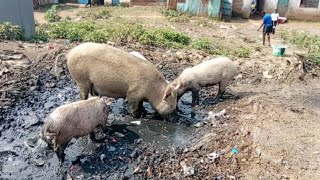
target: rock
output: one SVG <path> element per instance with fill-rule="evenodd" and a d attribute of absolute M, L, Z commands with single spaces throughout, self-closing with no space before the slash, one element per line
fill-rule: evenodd
<path fill-rule="evenodd" d="M 41 159 L 38 159 L 34 160 L 34 161 L 37 167 L 38 166 L 43 166 L 45 162 L 44 161 L 44 160 L 40 158 Z"/>
<path fill-rule="evenodd" d="M 29 128 L 30 126 L 39 125 L 37 124 L 41 123 L 41 119 L 36 113 L 32 112 L 28 114 L 30 115 L 29 116 L 25 116 L 25 118 L 23 118 L 24 122 L 23 126 L 26 128 Z"/>
<path fill-rule="evenodd" d="M 139 155 L 137 148 L 135 149 L 134 149 L 130 155 L 128 156 L 132 158 L 137 158 Z"/>
<path fill-rule="evenodd" d="M 125 136 L 125 135 L 121 133 L 117 132 L 115 132 L 114 135 L 115 135 L 120 138 L 126 137 Z"/>
<path fill-rule="evenodd" d="M 109 146 L 108 149 L 109 152 L 113 152 L 116 151 L 116 148 L 113 146 Z"/>
<path fill-rule="evenodd" d="M 202 122 L 198 122 L 198 123 L 191 125 L 198 128 L 203 126 L 203 123 Z"/>
<path fill-rule="evenodd" d="M 48 102 L 44 104 L 44 108 L 47 109 L 49 109 L 55 106 L 57 104 L 54 102 Z"/>
<path fill-rule="evenodd" d="M 45 83 L 45 86 L 48 88 L 52 88 L 56 86 L 56 84 L 54 83 Z"/>

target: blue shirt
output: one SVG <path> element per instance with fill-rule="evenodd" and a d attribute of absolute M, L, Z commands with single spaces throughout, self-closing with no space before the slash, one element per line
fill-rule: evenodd
<path fill-rule="evenodd" d="M 272 26 L 273 25 L 271 15 L 269 14 L 265 14 L 263 18 L 263 24 L 266 26 Z"/>

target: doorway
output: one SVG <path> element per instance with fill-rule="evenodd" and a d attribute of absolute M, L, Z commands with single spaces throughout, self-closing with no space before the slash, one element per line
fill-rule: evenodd
<path fill-rule="evenodd" d="M 265 0 L 256 0 L 257 2 L 257 7 L 256 5 L 257 9 L 258 14 L 259 13 L 263 11 L 264 10 Z"/>

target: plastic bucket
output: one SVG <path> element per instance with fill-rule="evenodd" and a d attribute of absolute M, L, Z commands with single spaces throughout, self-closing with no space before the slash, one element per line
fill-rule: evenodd
<path fill-rule="evenodd" d="M 287 46 L 278 45 L 274 45 L 276 46 L 273 46 L 273 55 L 277 56 L 281 56 L 285 55 L 285 52 L 287 48 Z"/>

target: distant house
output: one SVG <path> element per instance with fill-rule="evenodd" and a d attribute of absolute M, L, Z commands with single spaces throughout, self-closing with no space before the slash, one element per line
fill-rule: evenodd
<path fill-rule="evenodd" d="M 232 0 L 168 0 L 167 3 L 168 8 L 171 9 L 186 13 L 202 16 L 207 16 L 226 19 L 231 19 L 232 11 Z"/>
<path fill-rule="evenodd" d="M 251 11 L 251 2 L 256 1 L 258 11 L 265 11 L 269 13 L 273 12 L 276 7 L 281 17 L 286 17 L 289 19 L 314 20 L 320 20 L 320 0 L 168 0 L 167 3 L 167 7 L 178 11 L 192 14 L 202 16 L 211 16 L 220 18 L 225 19 L 230 19 L 231 16 L 249 18 Z"/>
<path fill-rule="evenodd" d="M 280 15 L 281 16 L 286 17 L 289 19 L 312 20 L 320 20 L 320 0 L 256 0 L 257 4 L 257 10 L 260 11 L 264 11 L 270 13 L 274 11 L 274 9 L 277 9 Z M 241 16 L 245 18 L 249 18 L 251 9 L 250 7 L 253 0 L 233 0 L 233 15 L 237 16 Z"/>

